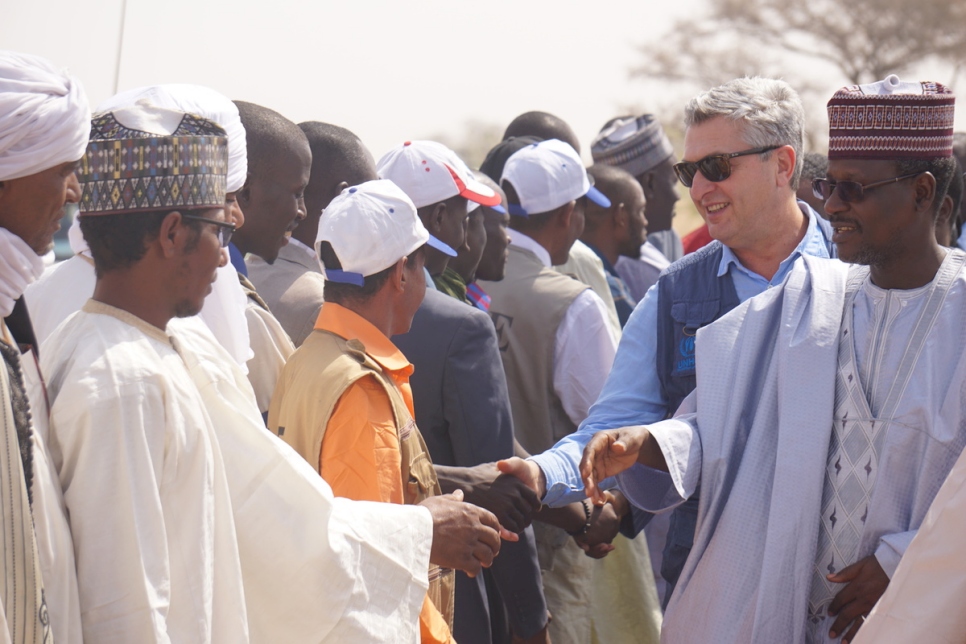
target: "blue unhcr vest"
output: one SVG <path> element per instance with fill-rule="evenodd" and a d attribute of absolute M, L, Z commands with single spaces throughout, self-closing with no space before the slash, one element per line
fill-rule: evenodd
<path fill-rule="evenodd" d="M 722 259 L 724 245 L 716 241 L 682 258 L 664 270 L 658 282 L 657 353 L 656 367 L 663 394 L 668 402 L 668 418 L 674 414 L 682 401 L 696 388 L 695 361 L 695 337 L 698 329 L 713 322 L 739 305 L 740 301 L 729 273 L 718 276 L 718 268 Z M 665 609 L 692 546 L 697 520 L 700 488 L 672 513 L 661 566 L 661 574 L 668 583 L 664 601 Z M 836 256 L 830 239 L 832 232 L 830 224 L 813 212 L 826 243 L 830 257 Z"/>

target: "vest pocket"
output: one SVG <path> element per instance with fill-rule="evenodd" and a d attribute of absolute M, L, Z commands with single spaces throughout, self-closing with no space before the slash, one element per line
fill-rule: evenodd
<path fill-rule="evenodd" d="M 431 463 L 425 452 L 420 452 L 415 455 L 410 463 L 409 472 L 406 488 L 407 503 L 414 504 L 435 495 L 435 490 L 437 479 Z"/>

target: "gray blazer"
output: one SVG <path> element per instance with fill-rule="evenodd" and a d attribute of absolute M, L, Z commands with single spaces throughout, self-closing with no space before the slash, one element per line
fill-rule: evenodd
<path fill-rule="evenodd" d="M 324 299 L 324 280 L 318 260 L 314 262 L 303 250 L 292 245 L 286 245 L 281 249 L 275 263 L 270 265 L 259 257 L 251 256 L 246 260 L 250 280 L 297 348 L 312 331 Z"/>
<path fill-rule="evenodd" d="M 395 336 L 391 339 L 416 368 L 411 378 L 417 425 L 424 437 L 434 464 L 467 467 L 513 456 L 513 428 L 506 382 L 494 327 L 488 315 L 472 306 L 437 291 L 428 290 L 408 334 Z M 546 622 L 547 611 L 532 529 L 528 527 L 517 543 L 504 542 L 490 571 L 506 607 L 508 620 L 515 633 L 525 637 L 535 634 Z M 461 644 L 504 642 L 502 633 L 491 633 L 491 619 L 483 574 L 473 579 L 457 572 L 454 638 Z"/>

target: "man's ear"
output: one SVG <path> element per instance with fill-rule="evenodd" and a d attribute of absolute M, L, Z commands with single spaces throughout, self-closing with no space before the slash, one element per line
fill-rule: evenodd
<path fill-rule="evenodd" d="M 245 183 L 241 189 L 236 192 L 236 198 L 243 211 L 245 210 L 245 206 L 251 202 L 251 190 L 252 174 L 249 172 L 246 177 Z"/>
<path fill-rule="evenodd" d="M 157 241 L 162 255 L 166 258 L 174 257 L 180 254 L 193 238 L 195 231 L 189 227 L 179 211 L 172 211 L 165 216 L 161 224 Z"/>
<path fill-rule="evenodd" d="M 341 181 L 334 186 L 328 197 L 330 201 L 341 194 L 350 185 L 345 181 Z"/>
<path fill-rule="evenodd" d="M 937 213 L 936 220 L 937 225 L 951 226 L 951 219 L 953 215 L 953 198 L 948 194 L 944 196 Z"/>
<path fill-rule="evenodd" d="M 437 203 L 433 208 L 431 216 L 431 221 L 434 227 L 429 232 L 435 233 L 441 230 L 447 209 L 445 200 L 444 202 Z"/>
<path fill-rule="evenodd" d="M 405 289 L 407 280 L 405 268 L 407 260 L 405 256 L 396 262 L 390 275 L 390 281 L 394 289 L 401 292 Z"/>
<path fill-rule="evenodd" d="M 624 203 L 620 202 L 615 205 L 611 208 L 611 216 L 615 229 L 623 229 L 629 227 L 629 217 L 627 209 Z"/>
<path fill-rule="evenodd" d="M 936 178 L 929 172 L 925 172 L 912 179 L 915 193 L 915 199 L 917 211 L 928 211 L 930 215 L 936 212 L 933 208 L 936 195 Z"/>
<path fill-rule="evenodd" d="M 797 157 L 794 148 L 789 145 L 785 145 L 774 150 L 773 153 L 776 157 L 777 163 L 777 169 L 776 184 L 779 186 L 785 186 L 790 185 L 795 169 Z"/>
<path fill-rule="evenodd" d="M 562 206 L 558 209 L 558 212 L 555 218 L 557 222 L 558 227 L 568 231 L 568 235 L 576 203 L 575 201 L 570 201 L 569 203 Z"/>

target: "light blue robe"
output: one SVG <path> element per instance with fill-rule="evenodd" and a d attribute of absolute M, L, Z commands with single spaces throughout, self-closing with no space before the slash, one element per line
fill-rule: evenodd
<path fill-rule="evenodd" d="M 791 272 L 785 284 L 748 301 L 697 334 L 697 390 L 684 402 L 677 418 L 650 426 L 668 462 L 669 475 L 637 466 L 618 477 L 621 488 L 634 505 L 653 512 L 676 506 L 700 484 L 702 489 L 695 545 L 667 611 L 661 641 L 669 643 L 712 642 L 804 643 L 808 600 L 820 526 L 822 493 L 832 425 L 838 345 L 849 267 L 839 262 L 806 257 Z M 945 301 L 942 312 L 911 376 L 920 385 L 907 391 L 895 417 L 899 421 L 884 439 L 876 490 L 873 495 L 859 558 L 874 554 L 890 573 L 923 519 L 926 510 L 963 447 L 965 434 L 963 404 L 966 363 L 962 349 L 966 333 L 966 278 L 960 271 Z"/>

